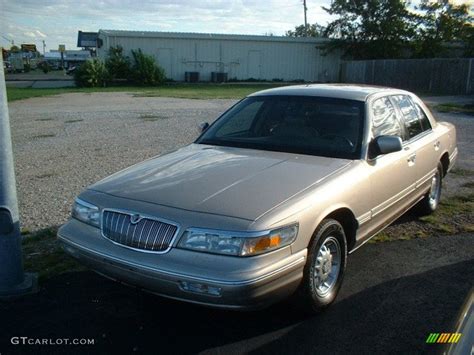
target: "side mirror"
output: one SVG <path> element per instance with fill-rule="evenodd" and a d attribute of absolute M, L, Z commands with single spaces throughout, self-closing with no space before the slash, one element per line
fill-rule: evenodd
<path fill-rule="evenodd" d="M 207 130 L 207 128 L 211 125 L 207 122 L 203 122 L 198 125 L 198 130 L 199 134 L 200 134 Z"/>
<path fill-rule="evenodd" d="M 373 158 L 383 154 L 388 154 L 393 152 L 402 151 L 402 141 L 400 137 L 396 136 L 390 136 L 380 136 L 376 138 L 371 142 L 370 147 L 370 157 Z"/>

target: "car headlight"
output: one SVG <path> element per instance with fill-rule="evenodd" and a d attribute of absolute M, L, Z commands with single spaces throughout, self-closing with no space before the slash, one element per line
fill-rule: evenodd
<path fill-rule="evenodd" d="M 178 244 L 178 247 L 182 248 L 211 253 L 239 256 L 250 256 L 265 253 L 282 247 L 291 244 L 296 238 L 298 231 L 298 223 L 285 227 L 269 231 L 261 232 L 233 232 L 192 228 L 185 231 Z"/>
<path fill-rule="evenodd" d="M 81 221 L 96 227 L 100 227 L 100 211 L 98 207 L 82 200 L 77 197 L 74 202 L 71 215 L 75 218 Z"/>

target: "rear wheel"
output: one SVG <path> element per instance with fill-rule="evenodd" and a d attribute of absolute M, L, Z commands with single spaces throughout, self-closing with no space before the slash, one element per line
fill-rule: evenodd
<path fill-rule="evenodd" d="M 298 293 L 306 311 L 319 312 L 333 302 L 341 286 L 346 264 L 347 246 L 344 230 L 338 221 L 331 219 L 324 219 L 314 233 L 312 240 L 308 249 L 308 257 L 304 272 L 304 276 Z"/>
<path fill-rule="evenodd" d="M 443 167 L 441 163 L 438 163 L 437 170 L 431 180 L 431 185 L 430 189 L 424 197 L 417 206 L 417 212 L 421 215 L 428 215 L 434 212 L 437 208 L 439 204 L 440 200 L 442 187 Z"/>

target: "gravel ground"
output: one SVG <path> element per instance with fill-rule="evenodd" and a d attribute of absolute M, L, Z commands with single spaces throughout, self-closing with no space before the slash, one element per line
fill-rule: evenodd
<path fill-rule="evenodd" d="M 197 100 L 151 97 L 139 97 L 126 93 L 70 93 L 61 95 L 17 101 L 9 103 L 22 227 L 31 231 L 64 223 L 68 217 L 73 199 L 85 187 L 110 174 L 145 159 L 190 143 L 197 137 L 196 125 L 201 121 L 212 121 L 237 100 Z M 439 113 L 439 119 L 454 122 L 458 128 L 458 143 L 460 151 L 460 158 L 458 166 L 474 170 L 474 148 L 470 138 L 474 136 L 474 118 L 464 115 Z M 448 194 L 466 180 L 459 177 L 455 179 L 447 179 L 446 190 Z M 445 98 L 429 97 L 429 103 L 435 104 L 445 101 Z M 450 102 L 455 102 L 455 98 L 450 98 Z"/>
<path fill-rule="evenodd" d="M 131 93 L 96 93 L 90 94 L 72 93 L 56 96 L 31 99 L 10 103 L 11 125 L 22 227 L 31 231 L 63 223 L 68 218 L 73 198 L 87 186 L 117 171 L 148 158 L 190 143 L 197 137 L 197 123 L 204 121 L 212 121 L 236 100 L 196 100 L 165 98 L 134 97 Z"/>

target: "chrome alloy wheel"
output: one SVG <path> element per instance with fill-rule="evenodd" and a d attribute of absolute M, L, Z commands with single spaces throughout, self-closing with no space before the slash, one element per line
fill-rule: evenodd
<path fill-rule="evenodd" d="M 434 210 L 436 209 L 439 202 L 441 189 L 441 178 L 439 170 L 437 170 L 437 171 L 433 177 L 431 182 L 431 186 L 429 194 L 429 204 L 431 209 Z"/>
<path fill-rule="evenodd" d="M 313 283 L 317 294 L 322 297 L 326 296 L 336 284 L 338 278 L 341 265 L 341 250 L 339 242 L 334 236 L 328 236 L 321 245 L 318 251 L 313 267 Z"/>

